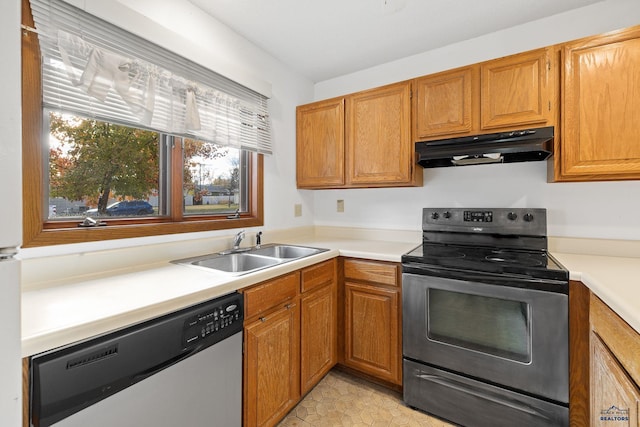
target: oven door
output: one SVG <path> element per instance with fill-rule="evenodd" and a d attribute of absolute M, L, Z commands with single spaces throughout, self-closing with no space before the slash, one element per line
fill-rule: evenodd
<path fill-rule="evenodd" d="M 494 284 L 414 274 L 403 273 L 403 354 L 405 358 L 439 367 L 479 379 L 564 403 L 568 403 L 568 297 L 564 294 L 510 286 L 506 283 Z"/>

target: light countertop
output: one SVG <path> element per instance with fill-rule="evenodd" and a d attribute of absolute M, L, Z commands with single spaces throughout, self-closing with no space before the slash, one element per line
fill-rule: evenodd
<path fill-rule="evenodd" d="M 236 276 L 171 263 L 167 261 L 150 263 L 134 268 L 122 268 L 99 275 L 77 277 L 49 286 L 30 288 L 22 293 L 22 355 L 25 357 L 121 328 L 199 303 L 290 272 L 339 256 L 362 258 L 381 261 L 400 262 L 402 254 L 407 253 L 419 244 L 419 240 L 411 233 L 404 235 L 404 242 L 397 239 L 372 240 L 358 236 L 337 237 L 331 233 L 326 237 L 302 236 L 281 242 L 330 249 L 325 252 L 252 273 Z M 640 334 L 640 257 L 605 256 L 568 253 L 567 248 L 560 246 L 561 251 L 551 251 L 552 255 L 569 270 L 571 279 L 582 281 Z M 72 259 L 64 262 L 78 262 Z"/>
<path fill-rule="evenodd" d="M 239 276 L 232 276 L 222 273 L 167 262 L 147 266 L 137 270 L 64 285 L 30 291 L 22 294 L 22 353 L 24 357 L 124 327 L 196 304 L 337 256 L 339 251 L 328 251 L 323 253 L 270 268 Z"/>
<path fill-rule="evenodd" d="M 634 329 L 640 334 L 640 258 L 583 254 L 555 253 L 551 254 L 566 268 L 570 271 L 570 279 L 583 282 L 590 290 L 602 300 Z"/>
<path fill-rule="evenodd" d="M 325 252 L 240 276 L 233 276 L 199 268 L 163 262 L 132 268 L 128 271 L 120 270 L 115 274 L 107 273 L 99 277 L 73 279 L 70 283 L 26 291 L 22 295 L 22 356 L 25 357 L 121 328 L 193 305 L 296 270 L 342 255 L 385 261 L 399 262 L 401 255 L 416 246 L 415 242 L 407 243 L 399 242 L 327 239 L 294 239 L 293 243 L 329 249 Z"/>

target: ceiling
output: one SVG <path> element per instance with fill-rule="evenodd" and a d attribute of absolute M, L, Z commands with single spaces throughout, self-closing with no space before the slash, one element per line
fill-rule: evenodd
<path fill-rule="evenodd" d="M 188 0 L 267 52 L 314 82 L 319 82 L 412 55 L 588 5 L 602 0 L 336 0 Z"/>

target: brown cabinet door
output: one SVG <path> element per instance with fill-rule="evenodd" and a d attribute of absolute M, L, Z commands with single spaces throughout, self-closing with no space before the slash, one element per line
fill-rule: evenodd
<path fill-rule="evenodd" d="M 346 109 L 347 118 L 346 122 L 347 168 L 346 178 L 347 186 L 370 186 L 374 187 L 405 185 L 414 185 L 414 144 L 411 137 L 411 82 L 400 83 L 357 93 L 347 98 Z"/>
<path fill-rule="evenodd" d="M 301 300 L 301 390 L 303 395 L 313 388 L 337 362 L 337 287 L 335 281 L 322 287 L 317 288 L 302 295 Z"/>
<path fill-rule="evenodd" d="M 299 322 L 300 310 L 296 299 L 281 309 L 261 317 L 246 325 L 244 332 L 245 347 L 244 364 L 244 427 L 275 426 L 298 401 L 300 397 L 300 335 Z"/>
<path fill-rule="evenodd" d="M 345 184 L 344 175 L 344 98 L 338 98 L 297 107 L 296 113 L 297 123 L 297 146 L 296 150 L 297 184 L 298 188 L 317 188 L 341 186 Z"/>
<path fill-rule="evenodd" d="M 344 363 L 348 366 L 387 381 L 397 384 L 401 384 L 401 365 L 399 325 L 398 315 L 399 294 L 398 290 L 350 282 L 344 284 L 345 300 L 344 332 L 345 336 Z"/>
<path fill-rule="evenodd" d="M 562 129 L 561 154 L 560 180 L 640 179 L 640 26 L 632 29 L 616 32 L 601 36 L 587 38 L 565 45 L 562 52 L 564 68 L 562 106 L 563 125 Z"/>
<path fill-rule="evenodd" d="M 631 426 L 636 427 L 640 425 L 638 410 L 640 403 L 640 391 L 637 385 L 632 381 L 614 356 L 595 333 L 591 333 L 591 426 L 597 427 L 614 425 L 619 426 Z"/>
<path fill-rule="evenodd" d="M 551 121 L 553 116 L 552 109 L 558 107 L 551 104 L 553 91 L 556 86 L 554 76 L 558 76 L 557 66 L 552 68 L 553 48 L 532 51 L 486 62 L 480 65 L 481 75 L 481 91 L 480 95 L 481 105 L 481 129 L 512 128 L 534 125 L 543 125 Z"/>
<path fill-rule="evenodd" d="M 472 129 L 472 94 L 475 89 L 474 79 L 477 74 L 477 67 L 467 67 L 418 78 L 415 84 L 415 127 L 416 139 L 424 139 L 441 135 L 451 136 L 449 135 L 470 133 Z"/>

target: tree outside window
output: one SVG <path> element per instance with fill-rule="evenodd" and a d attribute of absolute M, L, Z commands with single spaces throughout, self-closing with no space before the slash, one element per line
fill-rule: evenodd
<path fill-rule="evenodd" d="M 166 160 L 162 158 L 162 140 L 158 132 L 132 128 L 115 124 L 54 113 L 50 113 L 49 117 L 51 138 L 49 150 L 49 205 L 53 207 L 49 219 L 62 220 L 88 213 L 98 216 L 110 216 L 116 213 L 108 207 L 119 201 L 145 200 L 154 208 L 153 215 L 160 216 L 169 215 L 160 199 L 169 197 L 169 191 L 161 184 L 168 181 L 162 175 L 164 170 L 170 170 L 160 164 Z M 184 139 L 182 177 L 184 215 L 211 215 L 235 212 L 242 207 L 240 191 L 240 150 L 189 139 Z M 122 214 L 129 216 L 149 215 L 151 213 L 134 210 Z"/>

